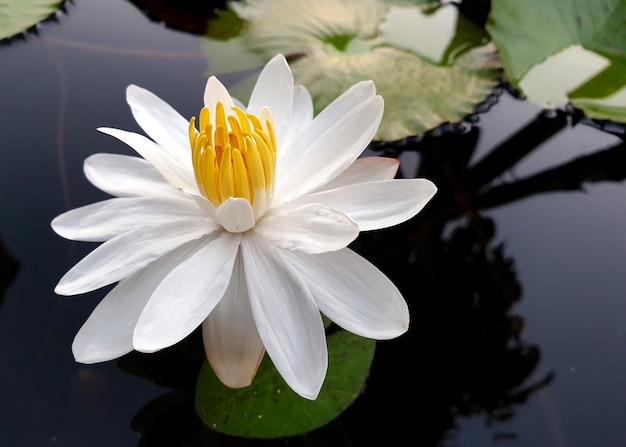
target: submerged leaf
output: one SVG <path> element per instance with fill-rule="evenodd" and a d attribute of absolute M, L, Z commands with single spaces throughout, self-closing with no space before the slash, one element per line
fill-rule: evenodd
<path fill-rule="evenodd" d="M 0 40 L 12 37 L 26 31 L 40 22 L 51 16 L 64 2 L 63 0 L 0 0 Z"/>
<path fill-rule="evenodd" d="M 287 54 L 296 82 L 310 89 L 317 113 L 353 84 L 362 80 L 373 80 L 378 93 L 385 99 L 385 114 L 375 138 L 379 140 L 395 140 L 425 132 L 444 122 L 458 121 L 491 93 L 500 75 L 500 59 L 483 30 L 462 17 L 454 5 L 436 5 L 428 1 L 384 0 L 321 0 L 315 3 L 304 0 L 251 0 L 243 3 L 233 2 L 230 7 L 247 23 L 239 35 L 225 42 L 208 39 L 204 49 L 208 59 L 210 75 L 222 72 L 252 70 L 277 53 Z M 241 96 L 250 91 L 248 86 L 236 92 Z"/>
<path fill-rule="evenodd" d="M 291 390 L 278 373 L 267 356 L 263 360 L 254 380 L 250 386 L 239 389 L 228 388 L 217 378 L 209 365 L 205 362 L 199 376 L 196 392 L 196 408 L 200 417 L 207 426 L 219 432 L 242 437 L 267 438 L 285 437 L 308 432 L 324 425 L 334 419 L 356 399 L 362 389 L 372 361 L 375 347 L 375 341 L 357 336 L 345 331 L 340 331 L 328 337 L 329 368 L 323 387 L 317 399 L 313 401 L 301 397 Z"/>
<path fill-rule="evenodd" d="M 528 99 L 546 108 L 553 108 L 569 99 L 575 107 L 581 108 L 589 117 L 622 121 L 626 115 L 626 29 L 626 0 L 562 0 L 558 2 L 546 2 L 542 0 L 531 0 L 524 2 L 513 0 L 494 0 L 487 29 L 502 55 L 505 72 L 511 83 L 519 87 Z"/>

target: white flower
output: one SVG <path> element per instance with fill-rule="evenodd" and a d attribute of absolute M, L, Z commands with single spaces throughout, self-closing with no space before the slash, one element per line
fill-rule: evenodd
<path fill-rule="evenodd" d="M 289 387 L 305 398 L 316 399 L 328 369 L 326 341 L 320 311 L 348 331 L 375 339 L 390 339 L 407 331 L 409 319 L 406 303 L 393 283 L 370 263 L 346 247 L 361 232 L 396 225 L 414 216 L 437 191 L 433 184 L 425 179 L 393 180 L 398 161 L 379 157 L 357 159 L 376 131 L 383 112 L 383 101 L 369 81 L 354 85 L 314 118 L 311 97 L 304 87 L 294 87 L 292 74 L 282 54 L 272 59 L 261 72 L 247 108 L 234 99 L 215 77 L 208 79 L 198 123 L 184 119 L 172 107 L 148 91 L 132 85 L 127 88 L 127 99 L 135 119 L 150 137 L 111 128 L 98 129 L 131 146 L 143 158 L 98 153 L 85 160 L 85 175 L 96 187 L 117 197 L 69 211 L 52 220 L 52 229 L 67 239 L 104 242 L 63 276 L 55 290 L 60 295 L 81 294 L 120 281 L 100 303 L 76 335 L 72 348 L 77 362 L 92 363 L 110 360 L 134 350 L 151 353 L 175 344 L 201 325 L 207 358 L 220 379 L 231 388 L 250 385 L 265 350 Z"/>

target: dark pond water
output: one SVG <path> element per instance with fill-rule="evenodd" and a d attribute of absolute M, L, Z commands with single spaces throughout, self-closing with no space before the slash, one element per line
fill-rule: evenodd
<path fill-rule="evenodd" d="M 94 246 L 69 242 L 53 234 L 48 222 L 64 210 L 106 198 L 83 178 L 82 160 L 96 152 L 130 153 L 129 149 L 94 130 L 101 125 L 139 131 L 124 100 L 124 88 L 132 82 L 157 93 L 185 115 L 196 114 L 204 86 L 207 61 L 200 51 L 202 38 L 152 22 L 134 4 L 121 0 L 78 0 L 68 5 L 68 15 L 41 27 L 40 33 L 0 48 L 0 239 L 5 249 L 0 254 L 0 446 L 72 446 L 329 445 L 512 446 L 626 446 L 626 281 L 626 148 L 618 136 L 598 129 L 566 113 L 547 114 L 503 91 L 495 105 L 465 130 L 426 137 L 401 147 L 374 147 L 373 152 L 400 155 L 403 175 L 430 177 L 441 189 L 436 199 L 415 220 L 397 228 L 360 236 L 353 247 L 382 268 L 401 288 L 411 307 L 412 329 L 403 338 L 379 344 L 367 387 L 355 403 L 333 423 L 302 438 L 269 442 L 246 441 L 218 435 L 203 427 L 194 416 L 192 387 L 198 363 L 165 353 L 150 360 L 132 355 L 122 361 L 88 366 L 75 363 L 69 350 L 74 335 L 106 290 L 69 298 L 56 296 L 52 290 L 63 273 Z"/>

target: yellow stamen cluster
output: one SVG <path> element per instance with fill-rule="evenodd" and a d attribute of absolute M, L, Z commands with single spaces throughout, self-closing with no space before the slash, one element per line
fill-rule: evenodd
<path fill-rule="evenodd" d="M 273 129 L 271 113 L 266 109 L 262 110 L 260 117 L 245 112 L 237 107 L 232 108 L 234 113 L 226 115 L 223 104 L 219 101 L 216 107 L 214 121 L 212 122 L 209 110 L 205 107 L 201 109 L 199 117 L 199 131 L 195 127 L 195 116 L 190 120 L 189 133 L 193 164 L 197 185 L 207 198 L 217 207 L 224 201 L 230 198 L 246 198 L 257 212 L 261 201 L 265 207 L 273 192 L 275 162 L 276 158 L 276 142 Z"/>

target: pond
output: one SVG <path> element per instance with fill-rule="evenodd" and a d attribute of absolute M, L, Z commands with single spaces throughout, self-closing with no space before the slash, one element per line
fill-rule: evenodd
<path fill-rule="evenodd" d="M 354 403 L 330 423 L 309 433 L 283 439 L 254 440 L 221 434 L 202 424 L 194 409 L 195 382 L 203 357 L 198 332 L 171 350 L 153 355 L 132 353 L 116 361 L 87 365 L 74 362 L 71 346 L 74 335 L 111 287 L 72 297 L 57 296 L 53 290 L 64 273 L 97 246 L 93 243 L 67 241 L 54 233 L 49 222 L 61 212 L 110 197 L 90 184 L 83 173 L 83 161 L 94 153 L 132 154 L 127 146 L 95 130 L 103 125 L 142 133 L 130 112 L 123 92 L 132 83 L 154 92 L 187 117 L 197 114 L 209 69 L 218 70 L 207 58 L 204 37 L 176 25 L 190 20 L 170 18 L 170 28 L 141 10 L 142 2 L 79 0 L 65 3 L 65 13 L 0 48 L 0 421 L 0 446 L 34 446 L 369 445 L 373 443 L 430 446 L 626 446 L 626 254 L 626 154 L 624 125 L 590 120 L 569 108 L 546 111 L 521 97 L 507 85 L 500 86 L 460 125 L 443 125 L 420 136 L 390 143 L 375 141 L 366 153 L 400 158 L 400 176 L 430 178 L 439 189 L 434 199 L 413 220 L 391 228 L 361 234 L 351 247 L 382 270 L 397 285 L 410 306 L 410 331 L 396 339 L 377 342 L 373 364 L 364 386 Z M 228 88 L 250 73 L 236 72 L 219 76 Z M 207 9 L 190 14 L 204 22 L 213 12 Z"/>

